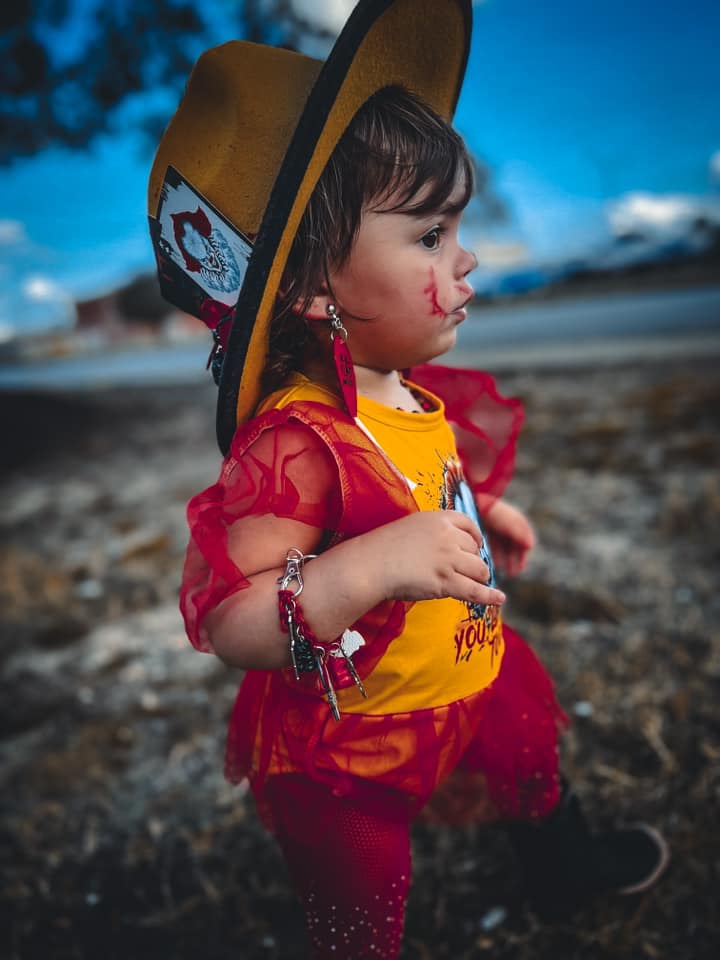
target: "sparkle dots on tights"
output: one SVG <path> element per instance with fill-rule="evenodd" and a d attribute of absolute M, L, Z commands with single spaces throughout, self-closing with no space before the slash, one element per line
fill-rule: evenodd
<path fill-rule="evenodd" d="M 304 903 L 312 960 L 324 960 L 341 957 L 345 960 L 396 960 L 400 950 L 410 873 L 409 827 L 406 819 L 396 816 L 384 816 L 373 807 L 372 813 L 331 795 L 316 785 L 287 777 L 284 790 L 273 793 L 272 805 L 278 827 L 278 836 L 297 889 Z"/>

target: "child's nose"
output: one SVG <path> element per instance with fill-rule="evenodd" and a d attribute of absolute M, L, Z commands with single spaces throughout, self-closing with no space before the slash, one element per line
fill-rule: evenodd
<path fill-rule="evenodd" d="M 459 248 L 458 267 L 458 276 L 464 278 L 478 266 L 478 260 L 476 255 L 462 247 Z"/>

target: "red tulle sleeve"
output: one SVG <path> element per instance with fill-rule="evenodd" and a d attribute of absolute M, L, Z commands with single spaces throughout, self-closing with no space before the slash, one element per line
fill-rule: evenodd
<path fill-rule="evenodd" d="M 293 519 L 322 530 L 326 542 L 337 529 L 341 510 L 341 489 L 335 460 L 317 434 L 304 423 L 269 414 L 238 436 L 223 464 L 218 482 L 191 499 L 187 509 L 190 537 L 183 574 L 180 605 L 189 639 L 197 649 L 210 652 L 211 648 L 202 625 L 206 614 L 232 593 L 251 586 L 243 572 L 243 541 L 241 520 L 248 517 L 271 514 L 277 517 Z"/>
<path fill-rule="evenodd" d="M 445 405 L 447 418 L 454 432 L 459 455 L 480 511 L 484 512 L 505 490 L 513 474 L 517 441 L 524 417 L 522 402 L 517 398 L 503 397 L 498 391 L 494 378 L 485 372 L 453 368 L 432 364 L 427 364 L 411 369 L 409 379 L 441 397 Z"/>

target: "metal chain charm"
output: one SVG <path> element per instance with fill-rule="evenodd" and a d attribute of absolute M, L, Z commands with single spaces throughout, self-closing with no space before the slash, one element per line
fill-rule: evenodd
<path fill-rule="evenodd" d="M 286 555 L 286 567 L 284 575 L 277 580 L 280 586 L 278 594 L 281 626 L 288 632 L 291 660 L 296 680 L 300 678 L 300 674 L 313 671 L 316 667 L 312 644 L 306 634 L 304 620 L 299 612 L 296 600 L 304 589 L 303 568 L 305 563 L 317 555 L 305 555 L 296 548 L 291 548 Z M 298 585 L 293 592 L 289 588 L 293 580 Z"/>
<path fill-rule="evenodd" d="M 328 644 L 319 642 L 306 622 L 297 599 L 304 589 L 303 570 L 304 564 L 317 555 L 305 555 L 295 547 L 287 552 L 285 573 L 277 581 L 280 587 L 278 594 L 280 623 L 283 630 L 288 633 L 290 657 L 295 679 L 300 680 L 302 674 L 317 672 L 319 684 L 327 700 L 335 720 L 340 720 L 340 711 L 335 690 L 356 684 L 363 697 L 368 696 L 352 659 L 352 654 L 366 643 L 357 631 L 346 629 L 340 637 Z M 295 590 L 289 589 L 292 583 L 296 584 Z"/>

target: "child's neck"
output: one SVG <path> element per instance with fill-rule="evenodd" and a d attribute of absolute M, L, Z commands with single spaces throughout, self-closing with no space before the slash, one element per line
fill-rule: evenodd
<path fill-rule="evenodd" d="M 386 371 L 354 364 L 357 393 L 387 407 L 415 412 L 422 412 L 422 408 L 413 394 L 403 383 L 400 373 L 396 370 Z M 311 360 L 304 365 L 303 372 L 310 380 L 338 393 L 337 375 L 331 363 L 319 360 Z"/>
<path fill-rule="evenodd" d="M 399 372 L 395 370 L 389 371 L 379 370 L 355 364 L 354 368 L 358 393 L 374 401 L 389 407 L 410 411 L 421 411 L 417 400 L 404 384 Z"/>

